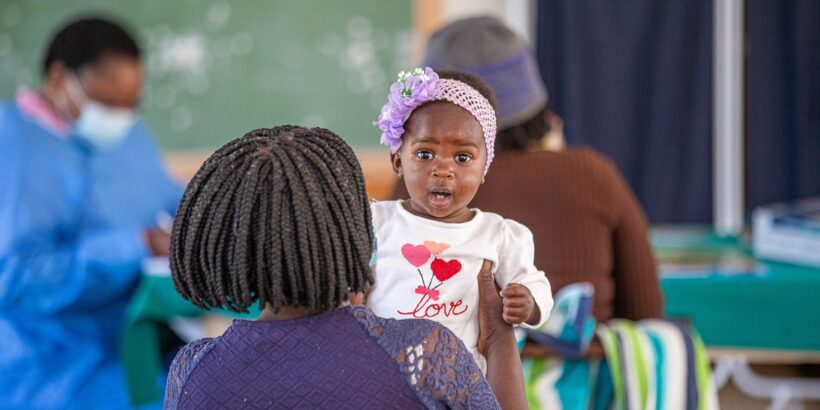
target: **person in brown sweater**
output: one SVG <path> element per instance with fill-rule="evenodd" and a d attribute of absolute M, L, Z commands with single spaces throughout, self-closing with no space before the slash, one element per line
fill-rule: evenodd
<path fill-rule="evenodd" d="M 662 316 L 663 300 L 659 285 L 656 265 L 649 243 L 647 221 L 636 198 L 612 162 L 590 148 L 564 149 L 561 119 L 548 107 L 546 89 L 539 75 L 535 61 L 525 43 L 499 21 L 488 17 L 474 17 L 452 23 L 433 35 L 428 43 L 426 64 L 434 68 L 450 68 L 470 71 L 483 77 L 497 95 L 499 123 L 496 145 L 497 158 L 482 187 L 471 203 L 471 207 L 498 213 L 522 223 L 533 232 L 536 266 L 547 273 L 554 293 L 571 283 L 589 281 L 595 288 L 594 314 L 600 322 L 618 317 L 635 320 Z M 408 198 L 403 184 L 399 180 L 392 196 L 397 199 Z"/>

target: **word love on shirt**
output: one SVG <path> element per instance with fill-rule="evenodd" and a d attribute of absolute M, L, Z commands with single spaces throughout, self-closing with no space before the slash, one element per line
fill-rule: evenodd
<path fill-rule="evenodd" d="M 462 306 L 463 302 L 461 299 L 454 302 L 430 303 L 433 299 L 431 293 L 426 293 L 421 295 L 420 299 L 413 310 L 408 312 L 398 311 L 399 314 L 404 315 L 411 316 L 415 318 L 435 318 L 442 314 L 446 317 L 461 315 L 467 311 L 468 307 L 467 305 Z"/>

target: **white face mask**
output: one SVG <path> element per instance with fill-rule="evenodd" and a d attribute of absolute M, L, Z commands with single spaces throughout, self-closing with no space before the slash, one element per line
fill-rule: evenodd
<path fill-rule="evenodd" d="M 110 150 L 120 145 L 137 120 L 137 116 L 133 109 L 122 109 L 110 107 L 89 98 L 81 86 L 76 74 L 72 73 L 66 89 L 77 105 L 81 107 L 79 116 L 74 126 L 76 134 L 99 150 Z"/>

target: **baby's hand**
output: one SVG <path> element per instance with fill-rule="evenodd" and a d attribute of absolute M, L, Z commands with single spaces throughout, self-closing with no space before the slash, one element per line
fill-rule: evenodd
<path fill-rule="evenodd" d="M 534 307 L 537 307 L 529 289 L 522 285 L 515 283 L 511 283 L 500 292 L 503 299 L 503 320 L 510 324 L 520 324 L 526 321 L 528 324 L 535 324 L 539 322 L 540 312 Z"/>

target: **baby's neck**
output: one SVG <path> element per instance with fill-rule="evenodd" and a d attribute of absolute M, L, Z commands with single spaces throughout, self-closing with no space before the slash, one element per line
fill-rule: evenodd
<path fill-rule="evenodd" d="M 471 221 L 475 217 L 476 213 L 475 211 L 467 207 L 455 211 L 449 215 L 444 217 L 438 217 L 431 215 L 423 210 L 423 208 L 414 206 L 411 200 L 403 200 L 401 203 L 404 209 L 412 214 L 423 218 L 446 223 L 463 223 Z"/>

